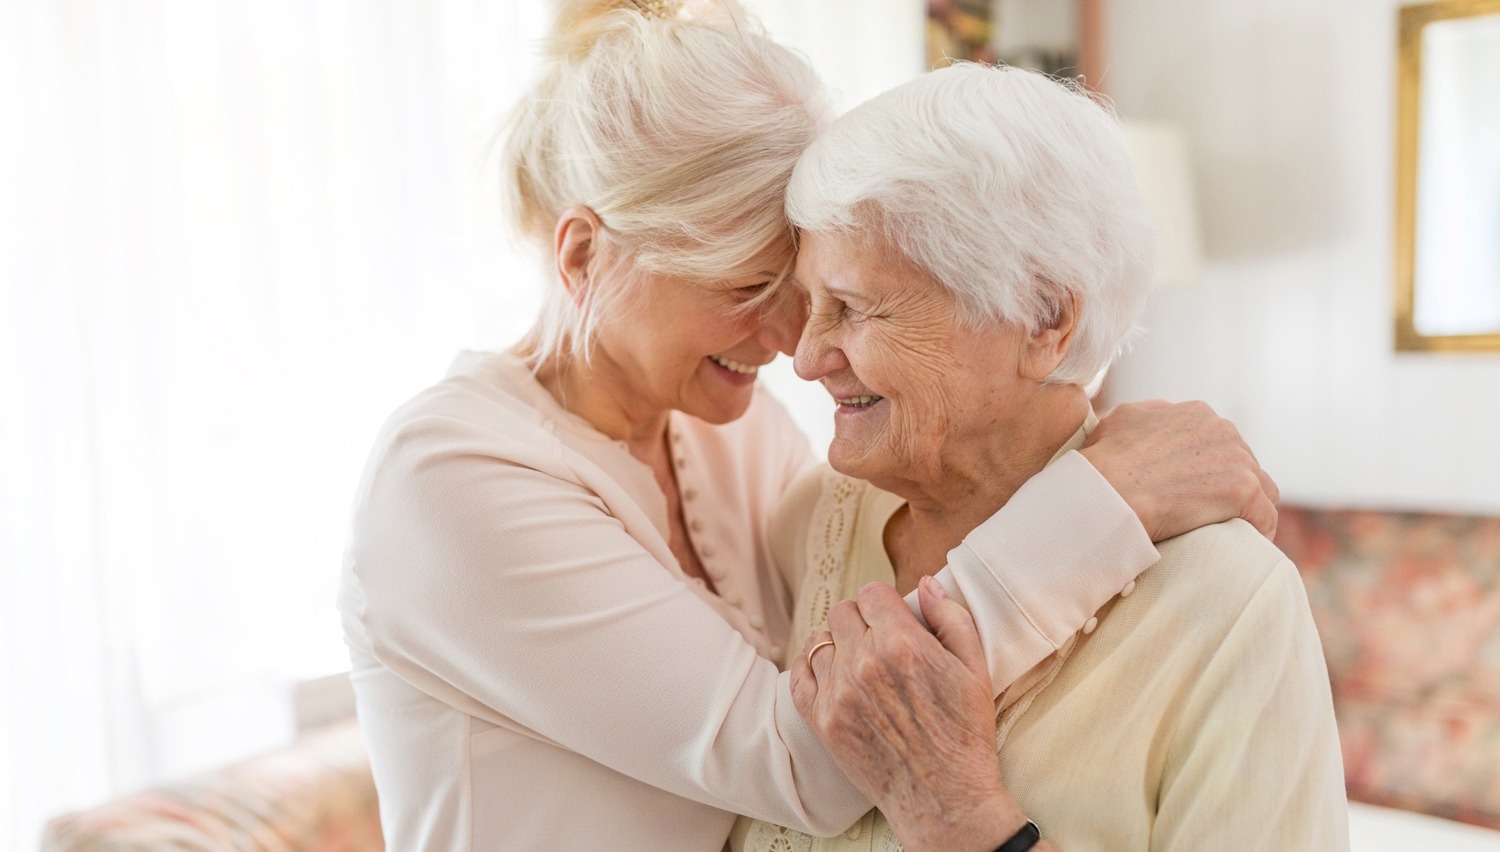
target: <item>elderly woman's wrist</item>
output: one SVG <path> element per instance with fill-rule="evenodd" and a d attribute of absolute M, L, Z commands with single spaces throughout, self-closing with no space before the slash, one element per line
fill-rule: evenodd
<path fill-rule="evenodd" d="M 1027 824 L 1027 817 L 1008 794 L 1000 793 L 985 799 L 969 810 L 948 810 L 929 819 L 913 819 L 904 827 L 892 823 L 907 852 L 991 852 L 1013 836 Z"/>
<path fill-rule="evenodd" d="M 1111 454 L 1107 445 L 1102 450 L 1098 444 L 1080 448 L 1078 452 L 1099 474 L 1127 505 L 1154 540 L 1156 529 L 1154 525 L 1158 519 L 1153 502 L 1155 496 L 1149 488 L 1143 486 L 1134 469 L 1127 463 L 1123 464 Z"/>

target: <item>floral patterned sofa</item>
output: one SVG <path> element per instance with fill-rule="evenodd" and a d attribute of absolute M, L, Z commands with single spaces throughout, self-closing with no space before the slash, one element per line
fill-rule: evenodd
<path fill-rule="evenodd" d="M 383 850 L 376 794 L 363 741 L 355 723 L 351 722 L 305 737 L 287 748 L 174 784 L 126 796 L 91 809 L 56 817 L 45 826 L 42 852 L 123 852 L 139 850 L 273 850 L 277 852 L 358 852 Z"/>
<path fill-rule="evenodd" d="M 1282 506 L 1277 543 L 1301 569 L 1329 665 L 1350 799 L 1500 829 L 1500 517 L 1295 508 Z"/>

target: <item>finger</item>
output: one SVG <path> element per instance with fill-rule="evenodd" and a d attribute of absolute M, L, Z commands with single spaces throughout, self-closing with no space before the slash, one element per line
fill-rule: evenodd
<path fill-rule="evenodd" d="M 811 652 L 814 647 L 832 638 L 830 632 L 826 629 L 821 629 L 814 632 L 807 637 L 803 644 L 802 653 L 807 654 L 811 657 Z"/>
<path fill-rule="evenodd" d="M 870 583 L 861 588 L 856 598 L 861 616 L 870 629 L 885 634 L 907 631 L 917 635 L 925 635 L 930 631 L 921 624 L 904 600 L 891 585 L 880 583 Z"/>
<path fill-rule="evenodd" d="M 820 684 L 827 683 L 837 646 L 837 644 L 822 646 L 833 638 L 829 631 L 824 630 L 813 633 L 804 644 L 802 656 L 807 658 L 811 672 Z"/>
<path fill-rule="evenodd" d="M 794 705 L 802 717 L 811 724 L 814 714 L 814 710 L 819 692 L 819 686 L 805 652 L 794 659 L 790 668 L 790 685 Z"/>
<path fill-rule="evenodd" d="M 918 597 L 923 613 L 939 642 L 977 676 L 989 683 L 988 665 L 984 655 L 982 643 L 972 616 L 969 611 L 950 598 L 940 582 L 931 577 L 924 577 L 918 583 Z"/>
<path fill-rule="evenodd" d="M 1251 501 L 1242 512 L 1241 517 L 1251 524 L 1268 539 L 1274 539 L 1278 518 L 1278 513 L 1275 507 L 1262 491 L 1257 491 L 1252 497 Z"/>
<path fill-rule="evenodd" d="M 1280 495 L 1279 488 L 1269 474 L 1262 469 L 1258 467 L 1256 471 L 1257 475 L 1260 480 L 1262 489 L 1269 501 L 1274 505 L 1279 504 L 1280 500 Z"/>
<path fill-rule="evenodd" d="M 830 608 L 827 619 L 828 626 L 834 641 L 851 648 L 856 646 L 863 638 L 868 629 L 868 625 L 863 618 L 858 604 L 852 600 L 844 600 L 835 604 Z"/>

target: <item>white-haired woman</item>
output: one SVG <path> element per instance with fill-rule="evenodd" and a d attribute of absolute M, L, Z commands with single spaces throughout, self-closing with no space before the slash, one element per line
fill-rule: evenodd
<path fill-rule="evenodd" d="M 953 848 L 933 836 L 942 826 L 908 803 L 927 799 L 923 780 L 897 770 L 908 753 L 906 737 L 945 717 L 905 687 L 889 689 L 860 669 L 902 658 L 881 643 L 866 612 L 883 597 L 916 588 L 988 512 L 1084 443 L 1096 424 L 1082 387 L 1112 360 L 1140 314 L 1150 283 L 1152 232 L 1113 118 L 1091 99 L 1036 73 L 968 64 L 935 71 L 873 99 L 837 120 L 804 154 L 789 185 L 787 213 L 802 232 L 795 277 L 810 293 L 811 314 L 795 357 L 799 376 L 821 382 L 840 404 L 829 464 L 799 480 L 773 522 L 773 553 L 797 590 L 792 637 L 810 652 L 794 660 L 795 699 L 834 754 L 878 806 L 844 837 L 820 840 L 765 823 L 740 822 L 733 845 L 740 850 L 820 850 Z M 1032 849 L 1036 829 L 1019 825 L 1024 811 L 1064 850 L 1334 850 L 1348 847 L 1343 776 L 1326 669 L 1299 576 L 1288 560 L 1248 524 L 1235 521 L 1198 528 L 1160 544 L 1161 559 L 990 704 L 986 668 L 976 648 L 959 649 L 975 676 L 967 691 L 976 740 L 994 744 L 1000 770 L 974 776 L 977 801 L 999 801 L 1002 777 L 1020 809 L 970 809 L 973 848 Z M 1054 518 L 1036 536 L 1061 538 L 1070 532 Z M 1000 582 L 1010 582 L 1035 565 L 1003 567 Z M 872 706 L 883 725 L 871 732 Z"/>
<path fill-rule="evenodd" d="M 843 830 L 870 807 L 806 728 L 772 659 L 784 655 L 788 595 L 766 547 L 767 520 L 789 484 L 813 459 L 784 411 L 755 385 L 757 368 L 794 347 L 806 312 L 801 298 L 781 281 L 793 262 L 793 238 L 781 207 L 796 158 L 825 122 L 817 80 L 803 60 L 764 37 L 728 2 L 691 15 L 662 2 L 562 1 L 548 63 L 513 117 L 504 151 L 505 185 L 519 233 L 547 253 L 553 288 L 532 333 L 510 352 L 462 355 L 447 378 L 400 408 L 381 431 L 360 487 L 340 598 L 359 711 L 370 749 L 388 845 L 395 849 L 720 849 L 738 812 L 822 833 Z M 1258 468 L 1229 425 L 1198 408 L 1137 408 L 1109 421 L 1112 432 L 968 538 L 942 577 L 981 621 L 995 681 L 1004 684 L 1028 669 L 1156 557 L 1149 538 L 1240 513 L 1275 524 Z M 941 656 L 903 676 L 941 686 L 968 675 Z M 994 572 L 1012 562 L 1049 568 L 1032 581 L 1002 587 Z M 940 630 L 962 611 L 928 596 L 926 612 Z M 933 755 L 954 753 L 940 724 L 921 740 Z M 1038 543 L 1028 533 L 1043 524 L 1068 535 Z M 921 629 L 907 609 L 897 629 Z M 1052 499 L 1058 493 L 1080 495 L 1073 506 Z M 919 757 L 910 771 L 935 771 Z"/>

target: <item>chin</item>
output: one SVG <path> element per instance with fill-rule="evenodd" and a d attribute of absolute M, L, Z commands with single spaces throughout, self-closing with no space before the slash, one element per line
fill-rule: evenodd
<path fill-rule="evenodd" d="M 741 418 L 746 414 L 753 398 L 752 394 L 746 392 L 742 399 L 738 399 L 731 403 L 727 402 L 721 402 L 717 404 L 698 404 L 680 409 L 685 413 L 713 425 L 725 425 Z"/>
<path fill-rule="evenodd" d="M 868 479 L 871 473 L 864 457 L 864 453 L 858 448 L 850 446 L 848 440 L 835 436 L 828 449 L 827 459 L 830 466 L 836 471 L 844 475 L 860 479 Z"/>
<path fill-rule="evenodd" d="M 898 484 L 910 481 L 915 469 L 915 463 L 910 459 L 894 452 L 883 436 L 853 440 L 836 432 L 827 452 L 827 463 L 838 473 L 868 482 L 877 487 L 888 491 Z"/>

